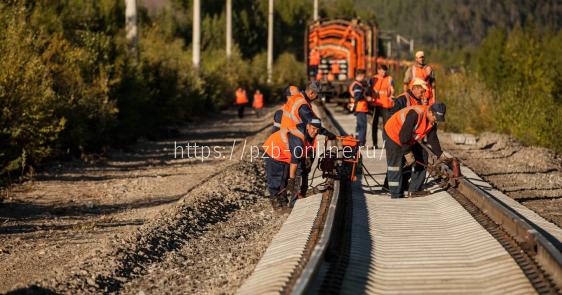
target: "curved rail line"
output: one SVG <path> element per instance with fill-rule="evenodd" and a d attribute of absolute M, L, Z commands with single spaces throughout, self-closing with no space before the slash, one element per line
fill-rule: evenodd
<path fill-rule="evenodd" d="M 562 287 L 562 230 L 488 185 L 469 169 L 462 167 L 464 177 L 457 180 L 457 186 L 446 191 L 432 188 L 433 194 L 429 197 L 401 200 L 391 200 L 376 194 L 366 196 L 361 182 L 334 181 L 322 195 L 322 199 L 305 222 L 312 225 L 309 230 L 297 223 L 283 228 L 278 235 L 283 236 L 300 229 L 305 241 L 300 247 L 285 245 L 287 252 L 281 255 L 273 250 L 282 248 L 274 240 L 252 275 L 239 290 L 240 294 L 270 293 L 287 294 L 342 293 L 367 293 L 382 294 L 396 291 L 409 293 L 448 292 L 452 291 L 498 293 L 521 293 L 559 294 Z M 320 110 L 326 122 L 344 135 L 352 120 L 342 116 L 337 119 L 329 109 Z M 281 262 L 286 260 L 292 258 L 291 268 L 283 268 Z M 442 163 L 440 173 L 452 173 L 449 167 Z M 295 206 L 290 217 L 301 212 L 300 206 Z"/>

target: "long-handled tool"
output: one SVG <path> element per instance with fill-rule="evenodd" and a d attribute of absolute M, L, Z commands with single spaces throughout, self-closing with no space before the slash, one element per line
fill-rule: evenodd
<path fill-rule="evenodd" d="M 419 164 L 427 168 L 428 173 L 436 179 L 443 179 L 441 186 L 445 188 L 450 187 L 456 187 L 458 184 L 458 179 L 463 177 L 461 171 L 459 161 L 456 157 L 451 158 L 441 159 L 435 155 L 432 149 L 425 144 L 423 142 L 419 141 L 420 146 L 427 152 L 429 157 L 433 162 L 426 164 L 419 161 L 415 161 Z"/>

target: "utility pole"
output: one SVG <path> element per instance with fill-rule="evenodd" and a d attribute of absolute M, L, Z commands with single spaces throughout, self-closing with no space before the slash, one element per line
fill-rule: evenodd
<path fill-rule="evenodd" d="M 319 0 L 314 0 L 314 5 L 313 20 L 316 21 L 319 19 L 319 15 L 318 11 L 319 7 Z"/>
<path fill-rule="evenodd" d="M 193 0 L 193 18 L 192 51 L 192 58 L 193 66 L 196 71 L 199 69 L 200 63 L 200 48 L 201 30 L 200 32 L 201 16 L 200 18 L 201 9 L 200 0 Z"/>
<path fill-rule="evenodd" d="M 134 56 L 136 61 L 138 58 L 138 26 L 137 9 L 137 5 L 136 0 L 125 0 L 126 8 L 125 12 L 126 20 L 126 38 L 128 42 L 129 54 Z"/>
<path fill-rule="evenodd" d="M 272 78 L 273 56 L 273 22 L 274 4 L 274 0 L 269 0 L 268 13 L 268 33 L 267 56 L 267 83 L 270 84 L 272 83 Z"/>
<path fill-rule="evenodd" d="M 226 53 L 227 59 L 231 59 L 230 58 L 232 54 L 232 0 L 226 0 Z"/>

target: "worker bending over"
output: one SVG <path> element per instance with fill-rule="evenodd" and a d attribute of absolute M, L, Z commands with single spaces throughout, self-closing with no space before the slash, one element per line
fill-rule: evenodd
<path fill-rule="evenodd" d="M 403 85 L 404 92 L 411 88 L 414 80 L 418 78 L 426 82 L 428 89 L 423 97 L 428 100 L 428 104 L 430 105 L 436 102 L 436 93 L 435 76 L 432 67 L 425 63 L 425 56 L 423 51 L 417 51 L 415 55 L 415 64 L 410 67 L 406 70 L 404 78 Z"/>
<path fill-rule="evenodd" d="M 394 82 L 392 76 L 388 75 L 388 70 L 387 66 L 383 64 L 379 64 L 377 68 L 377 75 L 376 75 L 370 79 L 369 84 L 371 88 L 371 92 L 373 97 L 372 106 L 374 110 L 373 114 L 372 129 L 372 139 L 374 148 L 378 146 L 378 139 L 377 135 L 379 118 L 382 118 L 382 123 L 383 129 L 389 117 L 389 111 L 394 105 L 393 97 L 394 95 Z M 383 131 L 382 127 L 380 131 Z"/>
<path fill-rule="evenodd" d="M 267 186 L 270 196 L 270 201 L 274 209 L 281 208 L 287 203 L 284 192 L 287 192 L 294 200 L 301 191 L 301 178 L 303 170 L 303 165 L 306 155 L 306 150 L 308 146 L 312 146 L 319 131 L 322 127 L 319 119 L 315 118 L 305 125 L 300 123 L 299 128 L 305 136 L 302 138 L 293 134 L 288 130 L 283 128 L 269 136 L 262 146 L 266 155 L 265 161 L 266 167 Z"/>
<path fill-rule="evenodd" d="M 423 158 L 422 152 L 423 149 L 418 142 L 427 137 L 427 142 L 431 147 L 436 156 L 443 157 L 442 151 L 437 134 L 437 122 L 443 122 L 445 118 L 446 106 L 442 103 L 437 103 L 430 106 L 412 106 L 404 108 L 396 113 L 390 118 L 385 126 L 385 130 L 388 140 L 386 144 L 387 170 L 387 174 L 389 190 L 392 198 L 402 198 L 407 185 L 409 197 L 425 195 L 428 193 L 420 190 L 427 176 L 425 166 L 415 162 L 427 163 Z M 409 185 L 407 184 L 408 180 L 403 178 L 403 170 L 415 164 L 414 169 L 411 174 Z"/>
<path fill-rule="evenodd" d="M 355 76 L 355 79 L 349 87 L 349 92 L 351 96 L 351 111 L 355 114 L 356 118 L 356 132 L 359 142 L 360 146 L 365 146 L 366 142 L 367 122 L 367 115 L 369 111 L 368 104 L 370 100 L 366 95 L 366 88 L 363 84 L 365 79 L 365 71 L 361 69 L 357 69 Z"/>

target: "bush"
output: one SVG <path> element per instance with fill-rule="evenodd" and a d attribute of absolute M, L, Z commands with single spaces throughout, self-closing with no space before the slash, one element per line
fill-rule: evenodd
<path fill-rule="evenodd" d="M 442 77 L 439 81 L 438 99 L 447 105 L 447 118 L 445 124 L 446 130 L 454 132 L 462 132 L 475 133 L 484 131 L 493 128 L 494 99 L 492 94 L 480 80 L 476 77 L 471 77 L 462 72 L 446 74 L 441 70 L 437 72 L 438 77 Z"/>

